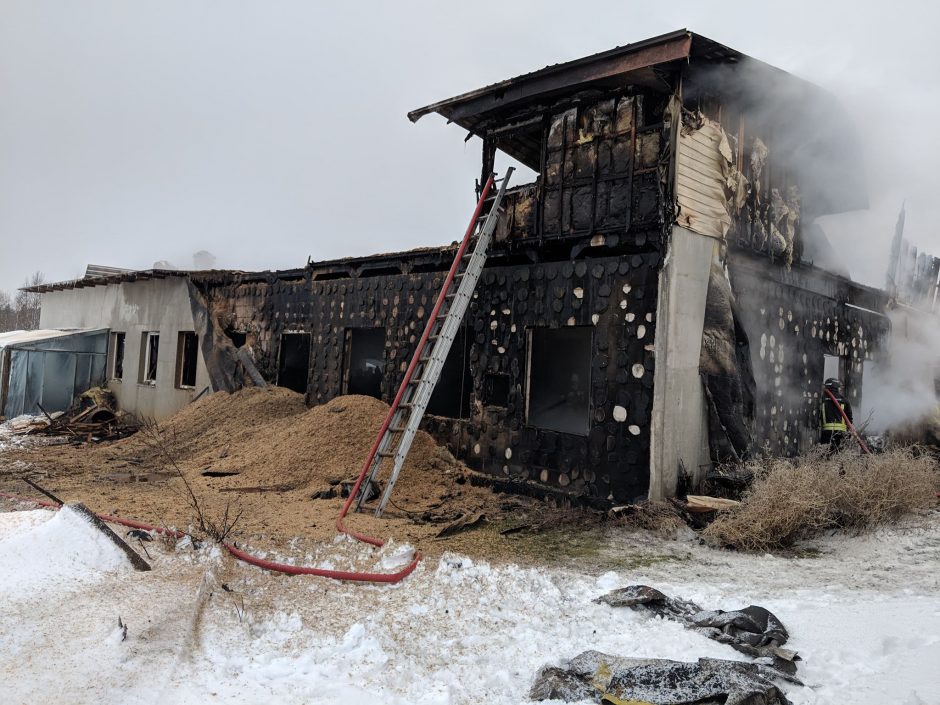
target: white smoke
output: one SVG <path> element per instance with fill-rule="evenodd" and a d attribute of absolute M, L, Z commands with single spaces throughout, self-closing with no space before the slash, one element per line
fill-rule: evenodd
<path fill-rule="evenodd" d="M 938 399 L 935 381 L 940 371 L 940 317 L 917 311 L 898 309 L 890 313 L 891 331 L 884 350 L 877 360 L 864 364 L 861 412 L 855 415 L 860 424 L 870 417 L 869 432 L 883 432 L 920 420 L 936 411 Z"/>

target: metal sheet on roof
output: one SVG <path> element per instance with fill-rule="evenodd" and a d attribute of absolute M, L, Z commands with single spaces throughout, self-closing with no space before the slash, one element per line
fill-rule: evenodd
<path fill-rule="evenodd" d="M 96 332 L 103 329 L 40 329 L 36 330 L 19 330 L 0 333 L 0 348 L 21 345 L 73 335 Z"/>

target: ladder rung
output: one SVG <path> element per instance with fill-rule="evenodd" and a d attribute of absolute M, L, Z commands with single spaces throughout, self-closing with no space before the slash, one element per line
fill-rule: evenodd
<path fill-rule="evenodd" d="M 395 456 L 397 452 L 391 451 L 379 451 L 376 455 L 380 457 L 386 458 L 390 458 Z"/>
<path fill-rule="evenodd" d="M 400 433 L 405 431 L 407 427 L 399 426 L 389 426 L 388 431 L 395 433 Z"/>

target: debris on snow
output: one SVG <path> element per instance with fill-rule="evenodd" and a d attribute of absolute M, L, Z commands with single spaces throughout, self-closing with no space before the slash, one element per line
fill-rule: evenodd
<path fill-rule="evenodd" d="M 763 607 L 752 605 L 742 609 L 729 611 L 715 610 L 703 610 L 693 602 L 669 597 L 655 588 L 643 585 L 633 585 L 612 591 L 594 600 L 596 603 L 619 607 L 625 606 L 646 611 L 660 617 L 680 622 L 688 628 L 698 630 L 710 639 L 727 644 L 736 650 L 769 665 L 791 679 L 797 670 L 795 662 L 799 657 L 795 652 L 780 648 L 790 638 L 787 630 L 775 615 Z"/>
<path fill-rule="evenodd" d="M 538 674 L 529 694 L 533 700 L 560 699 L 570 703 L 587 699 L 611 705 L 625 705 L 629 703 L 643 703 L 649 705 L 691 705 L 705 703 L 725 703 L 729 705 L 790 705 L 790 702 L 759 665 L 719 659 L 702 658 L 695 662 L 684 662 L 665 659 L 623 658 L 592 650 L 576 655 L 564 668 L 546 667 Z"/>

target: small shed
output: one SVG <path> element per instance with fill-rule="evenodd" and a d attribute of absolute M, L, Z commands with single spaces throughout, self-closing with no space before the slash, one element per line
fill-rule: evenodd
<path fill-rule="evenodd" d="M 106 380 L 108 329 L 51 329 L 0 333 L 0 411 L 8 418 L 41 412 L 40 405 L 46 412 L 63 411 L 70 406 L 74 397 L 92 387 L 103 384 Z"/>

